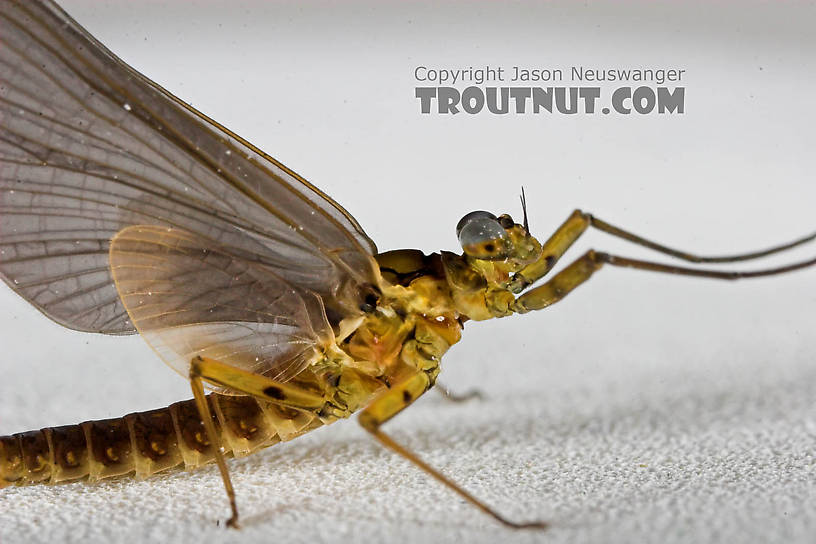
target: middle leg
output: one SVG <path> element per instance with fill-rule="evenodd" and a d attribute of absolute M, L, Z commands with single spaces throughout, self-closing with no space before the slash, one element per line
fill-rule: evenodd
<path fill-rule="evenodd" d="M 475 389 L 468 390 L 462 393 L 457 393 L 452 391 L 446 386 L 437 381 L 434 385 L 436 390 L 448 401 L 459 403 L 460 402 L 465 402 L 474 399 L 483 399 L 485 396 L 481 390 Z"/>
<path fill-rule="evenodd" d="M 383 445 L 411 462 L 429 475 L 455 492 L 471 504 L 503 524 L 513 528 L 533 528 L 542 529 L 547 528 L 548 524 L 544 522 L 519 523 L 508 520 L 437 470 L 426 463 L 415 454 L 397 442 L 387 434 L 381 430 L 381 426 L 400 412 L 429 389 L 432 384 L 427 374 L 419 372 L 405 379 L 375 399 L 359 416 L 358 422 Z"/>

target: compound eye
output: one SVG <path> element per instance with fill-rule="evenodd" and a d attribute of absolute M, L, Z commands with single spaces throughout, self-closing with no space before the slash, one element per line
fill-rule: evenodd
<path fill-rule="evenodd" d="M 505 259 L 508 255 L 510 243 L 507 233 L 493 214 L 483 211 L 475 211 L 464 216 L 457 225 L 457 233 L 460 244 L 467 255 L 478 259 L 493 260 Z"/>
<path fill-rule="evenodd" d="M 463 216 L 457 224 L 456 229 L 457 237 L 459 236 L 464 226 L 468 223 L 475 219 L 482 218 L 486 218 L 494 220 L 498 220 L 495 215 L 489 212 L 485 211 L 473 211 Z"/>

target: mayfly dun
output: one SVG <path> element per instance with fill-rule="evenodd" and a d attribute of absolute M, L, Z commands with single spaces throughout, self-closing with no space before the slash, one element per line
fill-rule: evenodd
<path fill-rule="evenodd" d="M 382 426 L 436 384 L 441 357 L 459 339 L 465 323 L 540 310 L 558 302 L 606 265 L 725 280 L 775 275 L 814 266 L 816 258 L 772 269 L 727 271 L 638 260 L 590 250 L 544 281 L 573 243 L 590 227 L 693 265 L 745 261 L 778 253 L 816 239 L 816 233 L 777 247 L 742 255 L 702 257 L 657 244 L 578 209 L 543 243 L 531 234 L 523 191 L 521 220 L 480 210 L 465 215 L 455 227 L 462 252 L 380 251 L 353 217 L 327 195 L 272 158 L 180 100 L 121 61 L 50 0 L 4 1 L 0 2 L 0 275 L 9 287 L 57 323 L 74 330 L 112 335 L 140 334 L 165 362 L 191 382 L 193 399 L 151 411 L 0 437 L 0 487 L 132 475 L 141 478 L 177 467 L 193 468 L 216 462 L 231 505 L 230 526 L 238 526 L 238 509 L 225 458 L 243 456 L 360 412 L 358 421 L 374 438 L 501 523 L 513 527 L 543 528 L 546 522 L 511 522 L 384 433 Z"/>

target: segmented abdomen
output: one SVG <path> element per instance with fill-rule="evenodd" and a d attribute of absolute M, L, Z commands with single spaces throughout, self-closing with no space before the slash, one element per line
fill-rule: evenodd
<path fill-rule="evenodd" d="M 209 442 L 194 401 L 189 399 L 160 409 L 129 414 L 121 418 L 85 422 L 81 424 L 49 428 L 0 437 L 0 487 L 41 483 L 55 483 L 87 477 L 89 481 L 133 473 L 138 478 L 144 478 L 158 472 L 181 466 L 192 469 L 214 461 L 214 448 Z M 213 394 L 207 396 L 216 426 L 226 451 L 237 457 L 244 456 L 258 449 L 291 439 L 324 424 L 316 415 L 285 408 L 248 397 Z"/>

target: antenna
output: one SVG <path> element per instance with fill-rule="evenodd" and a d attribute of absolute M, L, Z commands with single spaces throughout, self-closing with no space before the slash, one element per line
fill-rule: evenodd
<path fill-rule="evenodd" d="M 528 234 L 530 233 L 528 221 L 527 208 L 526 203 L 526 199 L 523 185 L 521 188 L 521 194 L 520 198 L 523 212 L 523 223 L 524 227 Z"/>

